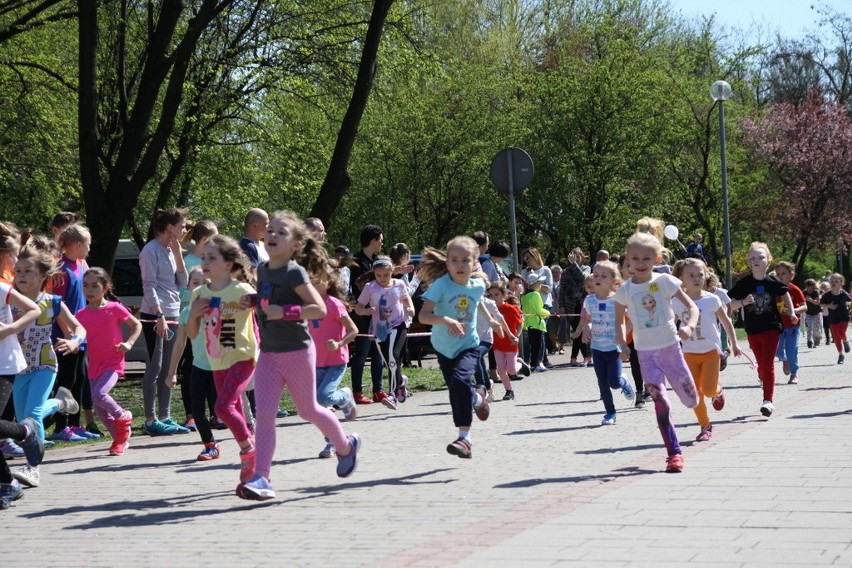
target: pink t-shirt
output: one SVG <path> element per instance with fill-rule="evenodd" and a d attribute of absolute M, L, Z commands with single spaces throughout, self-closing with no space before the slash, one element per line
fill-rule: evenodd
<path fill-rule="evenodd" d="M 78 312 L 75 316 L 86 330 L 88 347 L 88 374 L 91 381 L 97 378 L 107 371 L 116 371 L 120 376 L 124 374 L 125 362 L 124 354 L 115 347 L 125 341 L 121 323 L 132 317 L 129 312 L 121 303 L 108 301 L 105 306 L 99 309 L 92 309 L 87 306 Z"/>
<path fill-rule="evenodd" d="M 327 312 L 326 316 L 320 320 L 308 320 L 308 328 L 316 349 L 316 368 L 344 365 L 349 361 L 349 352 L 348 345 L 342 346 L 339 350 L 331 351 L 326 346 L 326 342 L 330 339 L 338 341 L 346 335 L 347 331 L 341 321 L 344 317 L 348 317 L 346 306 L 338 299 L 331 296 L 326 296 L 325 301 Z"/>

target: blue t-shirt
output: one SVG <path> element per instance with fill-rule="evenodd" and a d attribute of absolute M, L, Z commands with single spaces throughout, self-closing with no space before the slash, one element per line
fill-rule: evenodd
<path fill-rule="evenodd" d="M 435 302 L 434 315 L 450 317 L 464 324 L 466 333 L 462 336 L 451 336 L 446 325 L 436 325 L 432 326 L 431 344 L 436 351 L 449 358 L 453 358 L 466 349 L 475 348 L 479 345 L 479 338 L 476 327 L 477 306 L 485 291 L 485 286 L 481 279 L 469 279 L 467 285 L 460 285 L 454 282 L 448 273 L 433 282 L 423 295 L 424 299 Z"/>
<path fill-rule="evenodd" d="M 592 294 L 585 297 L 583 308 L 591 319 L 592 332 L 591 337 L 591 344 L 592 349 L 600 351 L 620 351 L 615 341 L 616 335 L 615 301 L 613 297 L 601 300 Z"/>

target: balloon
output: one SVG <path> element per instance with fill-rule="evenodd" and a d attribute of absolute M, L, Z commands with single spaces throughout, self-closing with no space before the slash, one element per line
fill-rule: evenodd
<path fill-rule="evenodd" d="M 679 231 L 677 227 L 673 225 L 667 225 L 664 229 L 664 233 L 665 237 L 671 240 L 677 240 L 679 235 Z"/>

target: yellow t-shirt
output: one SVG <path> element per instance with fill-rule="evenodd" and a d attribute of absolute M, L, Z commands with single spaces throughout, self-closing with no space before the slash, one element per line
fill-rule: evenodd
<path fill-rule="evenodd" d="M 193 291 L 190 305 L 197 297 L 208 298 L 220 298 L 212 301 L 212 306 L 203 314 L 200 333 L 204 334 L 207 354 L 212 370 L 226 370 L 239 361 L 255 360 L 258 346 L 253 310 L 240 308 L 239 301 L 244 294 L 254 294 L 255 290 L 248 284 L 233 280 L 225 289 L 218 291 L 211 291 L 206 284 Z"/>

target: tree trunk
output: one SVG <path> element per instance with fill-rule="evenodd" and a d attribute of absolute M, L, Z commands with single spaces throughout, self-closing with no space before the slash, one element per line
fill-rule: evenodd
<path fill-rule="evenodd" d="M 330 227 L 332 218 L 351 182 L 347 169 L 361 119 L 365 110 L 375 74 L 377 57 L 386 18 L 394 0 L 374 0 L 355 85 L 352 96 L 342 122 L 326 176 L 309 216 L 321 218 L 326 227 Z"/>

